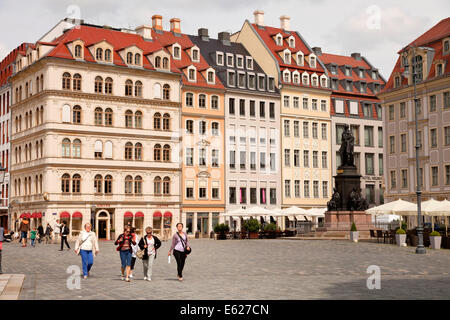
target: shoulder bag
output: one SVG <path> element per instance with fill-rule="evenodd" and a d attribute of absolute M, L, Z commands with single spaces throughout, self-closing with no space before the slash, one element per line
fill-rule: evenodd
<path fill-rule="evenodd" d="M 182 242 L 184 249 L 184 253 L 187 255 L 189 255 L 191 252 L 192 251 L 190 247 L 189 250 L 186 245 L 186 243 L 182 237 L 180 236 L 178 232 L 177 233 L 178 236 Z M 187 233 L 186 236 L 187 238 Z"/>

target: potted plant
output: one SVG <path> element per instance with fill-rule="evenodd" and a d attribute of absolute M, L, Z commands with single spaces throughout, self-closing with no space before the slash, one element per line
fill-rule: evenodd
<path fill-rule="evenodd" d="M 271 239 L 277 238 L 276 237 L 277 225 L 275 223 L 271 223 L 264 226 L 264 231 L 267 233 L 267 237 Z"/>
<path fill-rule="evenodd" d="M 404 229 L 400 228 L 396 231 L 396 233 L 395 238 L 396 236 L 396 241 L 397 245 L 402 246 L 406 246 L 406 231 Z"/>
<path fill-rule="evenodd" d="M 357 230 L 355 223 L 353 222 L 351 227 L 350 234 L 350 239 L 351 241 L 356 243 L 357 241 L 358 243 L 359 232 Z"/>
<path fill-rule="evenodd" d="M 434 249 L 440 249 L 441 245 L 441 241 L 442 239 L 441 235 L 438 231 L 434 231 L 430 234 L 430 238 L 431 248 Z"/>
<path fill-rule="evenodd" d="M 248 231 L 249 233 L 249 238 L 252 239 L 258 239 L 258 231 L 260 230 L 261 226 L 257 219 L 249 219 L 248 221 L 244 222 L 244 229 Z"/>
<path fill-rule="evenodd" d="M 229 232 L 229 227 L 227 224 L 221 223 L 223 224 L 219 224 L 214 227 L 214 231 L 217 235 L 217 240 L 226 240 L 226 233 Z"/>

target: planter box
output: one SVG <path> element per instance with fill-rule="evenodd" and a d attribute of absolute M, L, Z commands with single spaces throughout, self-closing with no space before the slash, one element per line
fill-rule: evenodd
<path fill-rule="evenodd" d="M 350 234 L 350 240 L 353 242 L 358 242 L 359 232 L 355 231 L 357 232 L 351 231 Z"/>
<path fill-rule="evenodd" d="M 441 247 L 441 243 L 442 237 L 440 236 L 430 236 L 430 241 L 432 250 L 433 249 L 440 249 Z"/>
<path fill-rule="evenodd" d="M 259 235 L 258 232 L 250 232 L 249 234 L 249 238 L 252 239 L 259 239 Z"/>
<path fill-rule="evenodd" d="M 396 234 L 395 236 L 397 245 L 400 246 L 405 246 L 406 244 L 406 236 L 408 235 L 404 234 Z"/>

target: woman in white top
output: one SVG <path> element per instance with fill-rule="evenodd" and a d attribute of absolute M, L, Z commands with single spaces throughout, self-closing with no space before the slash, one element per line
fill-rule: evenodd
<path fill-rule="evenodd" d="M 138 244 L 140 240 L 140 238 L 138 234 L 136 232 L 136 228 L 132 228 L 132 232 L 131 230 L 132 235 L 135 239 L 136 244 L 135 245 L 131 244 L 132 252 L 131 264 L 130 271 L 130 278 L 133 278 L 133 271 L 134 269 L 137 256 L 137 251 L 139 250 L 139 246 Z"/>
<path fill-rule="evenodd" d="M 99 252 L 99 247 L 97 238 L 94 232 L 91 231 L 92 227 L 91 223 L 86 223 L 83 230 L 78 237 L 76 241 L 75 248 L 75 252 L 79 255 L 81 255 L 83 272 L 84 278 L 85 280 L 89 275 L 90 270 L 93 264 L 93 259 Z"/>

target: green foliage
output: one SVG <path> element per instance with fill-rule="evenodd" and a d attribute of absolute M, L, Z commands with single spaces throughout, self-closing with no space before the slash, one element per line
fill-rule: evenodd
<path fill-rule="evenodd" d="M 407 228 L 407 223 L 406 222 L 402 222 L 402 226 L 401 229 L 406 230 Z"/>
<path fill-rule="evenodd" d="M 277 229 L 277 225 L 275 223 L 271 223 L 266 225 L 265 224 L 264 231 L 268 232 L 271 231 L 276 231 Z"/>
<path fill-rule="evenodd" d="M 400 228 L 396 231 L 396 234 L 406 234 L 406 231 L 404 229 Z"/>
<path fill-rule="evenodd" d="M 353 221 L 351 228 L 351 230 L 349 231 L 356 232 L 357 230 L 355 223 Z"/>
<path fill-rule="evenodd" d="M 229 226 L 227 224 L 221 223 L 223 224 L 219 224 L 214 227 L 214 232 L 217 233 L 224 233 L 229 232 Z"/>
<path fill-rule="evenodd" d="M 441 236 L 441 235 L 438 231 L 434 231 L 430 233 L 430 236 Z"/>
<path fill-rule="evenodd" d="M 245 221 L 243 225 L 244 229 L 250 232 L 257 232 L 260 230 L 261 226 L 257 219 L 254 219 L 252 218 L 247 221 Z"/>

